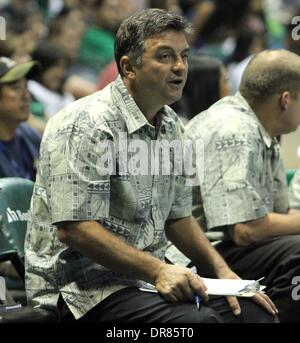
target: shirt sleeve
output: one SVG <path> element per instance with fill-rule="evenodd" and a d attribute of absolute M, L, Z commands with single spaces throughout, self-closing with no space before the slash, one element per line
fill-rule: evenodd
<path fill-rule="evenodd" d="M 186 186 L 186 178 L 183 176 L 176 176 L 175 179 L 175 194 L 171 209 L 169 214 L 168 219 L 177 219 L 187 217 L 191 215 L 192 213 L 192 187 L 188 186 Z"/>
<path fill-rule="evenodd" d="M 288 213 L 290 205 L 289 196 L 289 191 L 287 182 L 286 173 L 283 163 L 283 162 L 280 157 L 278 163 L 278 168 L 275 169 L 273 181 L 274 179 L 273 188 L 273 195 L 274 199 L 273 212 L 285 214 Z"/>
<path fill-rule="evenodd" d="M 260 182 L 263 177 L 263 157 L 259 152 L 256 141 L 242 134 L 240 136 L 230 133 L 220 135 L 215 134 L 214 139 L 205 145 L 204 168 L 204 172 L 203 179 L 200 184 L 204 211 L 208 229 L 225 226 L 256 219 L 263 217 L 269 212 L 265 202 L 267 196 L 260 186 Z"/>
<path fill-rule="evenodd" d="M 41 151 L 42 156 L 41 163 L 42 176 L 47 189 L 49 209 L 51 214 L 51 220 L 52 224 L 64 221 L 93 220 L 98 220 L 109 216 L 110 191 L 110 178 L 109 169 L 103 169 L 104 161 L 112 158 L 112 140 L 108 140 L 108 134 L 96 129 L 85 129 L 72 127 L 69 132 L 58 132 L 55 136 L 43 143 Z"/>

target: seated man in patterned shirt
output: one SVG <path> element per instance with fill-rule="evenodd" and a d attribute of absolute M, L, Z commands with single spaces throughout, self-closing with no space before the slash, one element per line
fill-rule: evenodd
<path fill-rule="evenodd" d="M 239 92 L 232 96 L 224 98 L 191 120 L 187 128 L 187 135 L 193 139 L 202 139 L 204 146 L 204 172 L 198 188 L 199 208 L 202 213 L 202 225 L 208 229 L 218 231 L 223 230 L 225 239 L 217 245 L 217 249 L 232 269 L 243 278 L 256 279 L 263 277 L 269 295 L 279 310 L 279 317 L 281 322 L 300 322 L 300 305 L 293 297 L 294 277 L 300 274 L 300 214 L 288 214 L 289 206 L 286 176 L 280 156 L 280 146 L 276 139 L 277 136 L 296 130 L 300 122 L 300 57 L 288 51 L 282 50 L 275 51 L 267 50 L 257 55 L 252 59 L 243 76 Z"/>
<path fill-rule="evenodd" d="M 242 321 L 277 322 L 276 309 L 270 299 L 264 294 L 257 294 L 250 300 L 244 300 L 239 303 L 235 297 L 222 298 L 221 303 L 212 300 L 207 303 L 206 287 L 200 277 L 192 273 L 190 269 L 164 263 L 164 253 L 168 238 L 204 270 L 220 278 L 238 278 L 208 242 L 191 214 L 191 187 L 185 187 L 185 178 L 172 172 L 167 173 L 155 172 L 157 166 L 168 167 L 174 163 L 170 155 L 160 164 L 151 165 L 151 173 L 147 167 L 148 153 L 154 149 L 157 142 L 183 142 L 183 128 L 176 115 L 167 105 L 179 99 L 186 80 L 188 48 L 187 37 L 189 26 L 181 16 L 155 9 L 138 12 L 126 19 L 120 27 L 116 37 L 115 55 L 120 77 L 103 90 L 70 105 L 51 119 L 46 129 L 41 148 L 41 158 L 32 201 L 32 205 L 25 246 L 26 254 L 26 286 L 29 302 L 34 305 L 59 307 L 63 320 L 135 322 L 205 322 Z M 147 282 L 155 285 L 158 293 L 143 292 L 138 289 Z M 193 301 L 195 291 L 204 299 L 198 311 Z"/>

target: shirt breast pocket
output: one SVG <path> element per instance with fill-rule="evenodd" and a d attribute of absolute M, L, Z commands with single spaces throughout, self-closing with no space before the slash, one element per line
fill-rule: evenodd
<path fill-rule="evenodd" d="M 137 195 L 134 188 L 132 186 L 130 179 L 120 177 L 116 176 L 111 178 L 111 187 L 110 210 L 110 215 L 117 218 L 131 222 L 136 220 L 137 208 Z"/>

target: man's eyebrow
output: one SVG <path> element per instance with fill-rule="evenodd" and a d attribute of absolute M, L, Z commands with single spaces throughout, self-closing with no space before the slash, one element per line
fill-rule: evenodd
<path fill-rule="evenodd" d="M 182 52 L 190 52 L 190 48 L 188 47 L 189 48 L 185 48 Z"/>
<path fill-rule="evenodd" d="M 157 51 L 164 50 L 170 50 L 174 51 L 175 50 L 174 48 L 167 45 L 163 45 L 163 46 L 158 47 Z M 189 52 L 190 50 L 190 48 L 188 47 L 183 50 L 181 51 L 184 52 Z"/>

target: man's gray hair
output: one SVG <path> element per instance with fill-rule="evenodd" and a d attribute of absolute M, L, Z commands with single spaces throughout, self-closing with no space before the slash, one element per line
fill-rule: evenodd
<path fill-rule="evenodd" d="M 172 30 L 180 32 L 183 32 L 188 35 L 192 33 L 192 25 L 181 16 L 177 14 L 163 10 L 154 8 L 146 9 L 135 13 L 123 21 L 118 30 L 115 41 L 115 58 L 120 75 L 123 76 L 123 75 L 120 65 L 120 58 L 125 55 L 129 57 L 133 65 L 139 66 L 141 63 L 141 57 L 145 48 L 145 40 L 150 37 L 161 33 L 165 31 Z"/>

